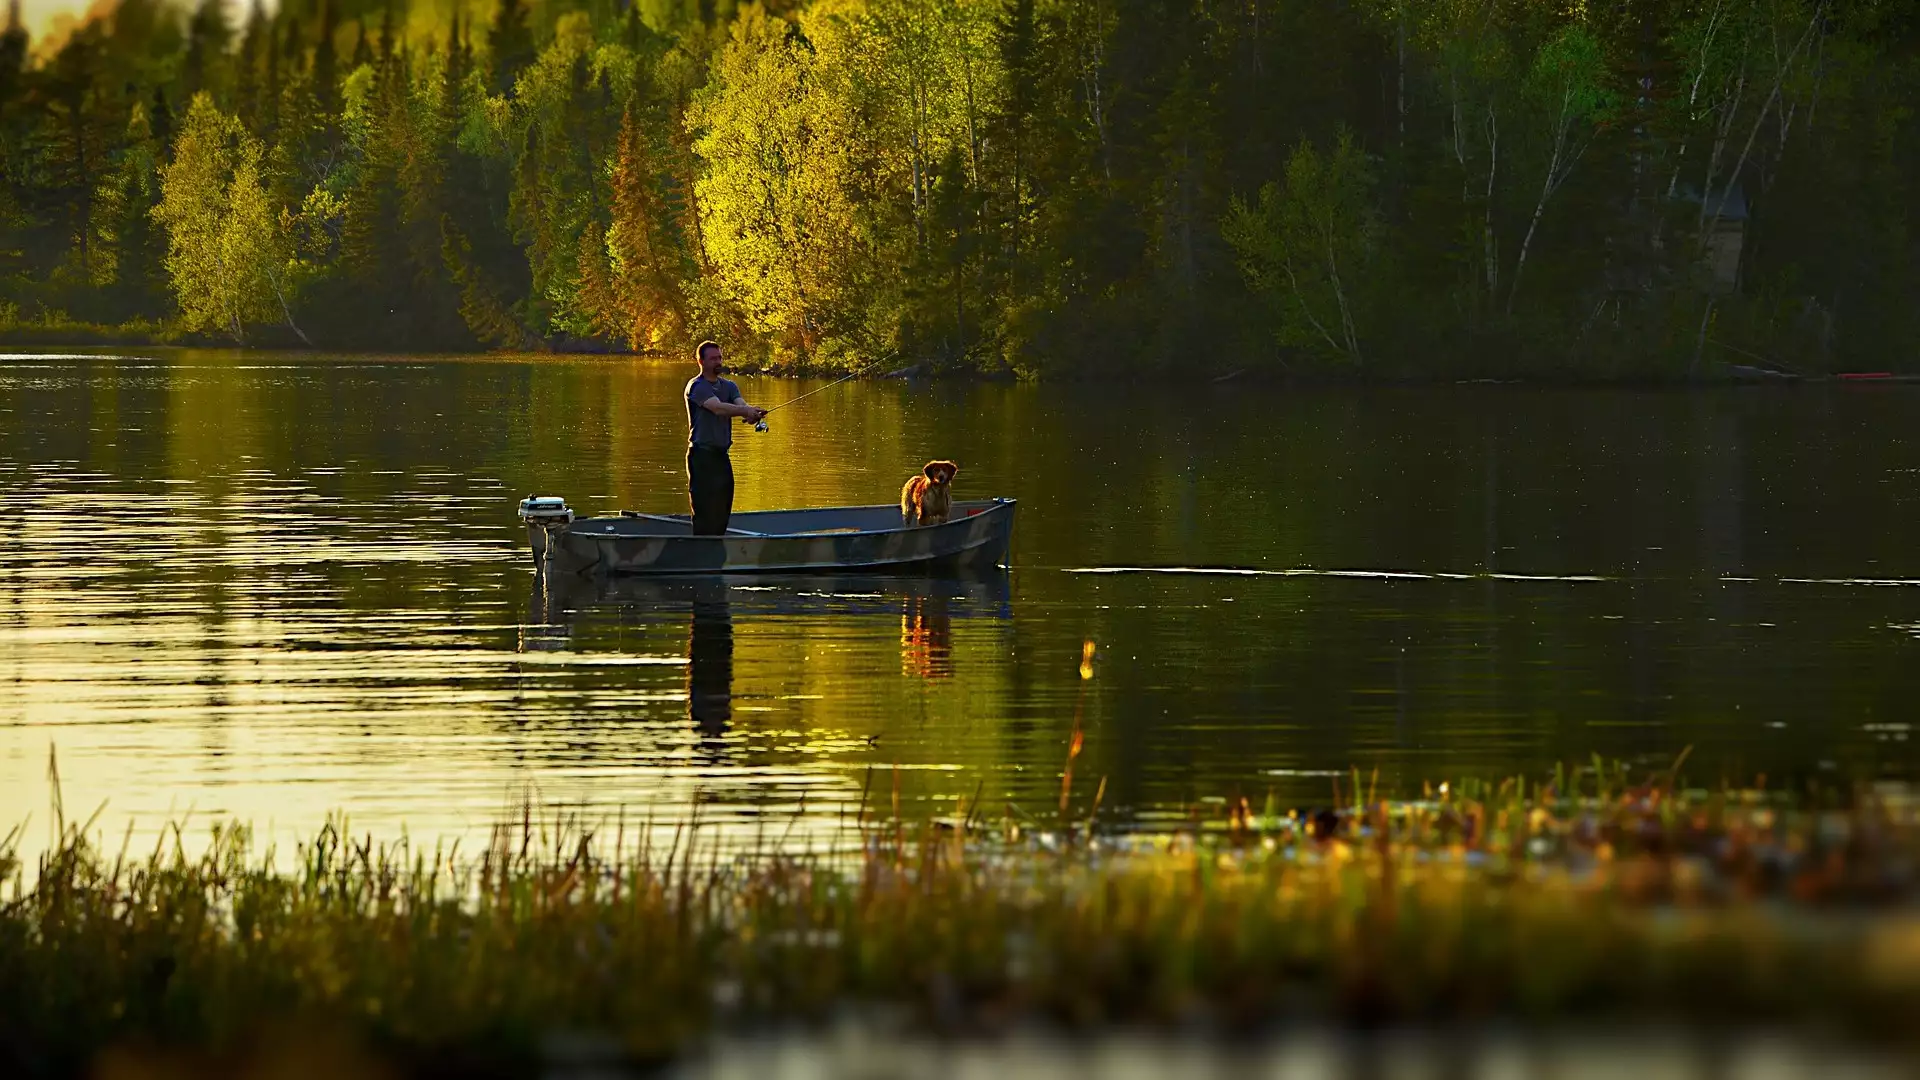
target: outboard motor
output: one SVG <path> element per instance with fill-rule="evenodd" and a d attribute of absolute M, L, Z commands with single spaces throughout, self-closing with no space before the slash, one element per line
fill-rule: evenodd
<path fill-rule="evenodd" d="M 528 529 L 528 537 L 539 572 L 544 574 L 562 536 L 567 533 L 574 519 L 574 513 L 561 497 L 530 495 L 519 503 L 519 517 Z"/>
<path fill-rule="evenodd" d="M 560 497 L 530 495 L 519 503 L 519 517 L 525 524 L 546 526 L 570 524 L 574 518 L 574 512 L 568 508 L 564 499 Z"/>

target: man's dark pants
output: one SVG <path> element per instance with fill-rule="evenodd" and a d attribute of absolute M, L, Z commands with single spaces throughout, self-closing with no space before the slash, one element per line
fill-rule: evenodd
<path fill-rule="evenodd" d="M 723 535 L 728 527 L 734 490 L 734 480 L 728 450 L 697 446 L 689 448 L 687 465 L 694 535 Z"/>

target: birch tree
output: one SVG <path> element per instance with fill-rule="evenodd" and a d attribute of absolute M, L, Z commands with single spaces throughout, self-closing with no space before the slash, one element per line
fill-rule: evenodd
<path fill-rule="evenodd" d="M 293 254 L 279 215 L 268 194 L 262 168 L 263 147 L 234 117 L 220 111 L 206 92 L 196 94 L 175 145 L 174 160 L 160 169 L 161 196 L 152 216 L 168 233 L 167 270 L 186 330 L 215 329 L 244 343 L 249 325 L 280 321 L 304 339 L 292 314 Z"/>
<path fill-rule="evenodd" d="M 1256 292 L 1269 296 L 1279 308 L 1281 343 L 1359 366 L 1364 362 L 1361 327 L 1367 322 L 1368 295 L 1379 286 L 1373 275 L 1380 236 L 1378 216 L 1373 201 L 1375 178 L 1372 165 L 1349 133 L 1342 133 L 1331 153 L 1322 154 L 1311 143 L 1303 142 L 1290 155 L 1283 184 L 1265 184 L 1254 203 L 1234 199 L 1221 229 Z"/>
<path fill-rule="evenodd" d="M 696 133 L 695 149 L 708 165 L 695 187 L 708 263 L 723 294 L 739 309 L 752 328 L 802 352 L 813 347 L 847 315 L 869 262 L 861 258 L 851 193 L 856 187 L 846 154 L 847 140 L 835 126 L 845 119 L 820 96 L 813 46 L 791 25 L 755 7 L 742 12 L 717 63 L 715 80 L 695 99 L 687 121 Z"/>
<path fill-rule="evenodd" d="M 1601 120 L 1609 102 L 1607 69 L 1600 45 L 1584 25 L 1576 22 L 1563 28 L 1537 51 L 1525 82 L 1525 97 L 1544 121 L 1548 132 L 1546 158 L 1541 182 L 1507 287 L 1506 311 L 1511 314 L 1533 242 L 1548 203 L 1590 147 L 1596 123 Z"/>

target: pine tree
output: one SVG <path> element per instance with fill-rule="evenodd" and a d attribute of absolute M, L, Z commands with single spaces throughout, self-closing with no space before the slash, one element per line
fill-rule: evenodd
<path fill-rule="evenodd" d="M 471 114 L 482 109 L 491 69 L 475 66 L 471 22 L 454 35 L 459 44 L 448 65 L 444 102 L 451 140 L 441 193 L 443 211 L 437 223 L 442 264 L 457 295 L 459 316 L 471 338 L 483 344 L 528 349 L 541 345 L 515 311 L 515 304 L 527 294 L 529 273 L 526 254 L 516 243 L 509 225 L 509 194 L 513 186 L 512 162 L 461 140 Z"/>
<path fill-rule="evenodd" d="M 319 0 L 319 13 L 310 84 L 316 100 L 318 111 L 328 117 L 337 115 L 340 107 L 339 92 L 339 79 L 336 41 L 338 30 L 334 6 L 335 0 Z"/>
<path fill-rule="evenodd" d="M 349 60 L 349 69 L 353 70 L 372 65 L 374 56 L 364 21 L 358 21 L 356 25 L 356 34 L 355 45 Z"/>
<path fill-rule="evenodd" d="M 624 113 L 611 175 L 612 224 L 591 263 L 610 263 L 612 279 L 602 292 L 600 329 L 622 339 L 635 351 L 659 348 L 686 335 L 688 328 L 688 311 L 683 285 L 694 269 L 686 258 L 670 207 L 661 196 L 661 186 L 649 140 L 631 105 Z"/>
<path fill-rule="evenodd" d="M 163 88 L 155 86 L 148 110 L 148 119 L 157 154 L 163 159 L 169 155 L 173 146 L 174 136 L 174 115 Z"/>
<path fill-rule="evenodd" d="M 40 204 L 65 235 L 64 251 L 55 259 L 51 281 L 61 288 L 75 290 L 61 302 L 80 308 L 91 307 L 98 298 L 92 290 L 113 281 L 112 253 L 100 251 L 102 223 L 96 195 L 101 176 L 108 172 L 110 151 L 124 131 L 124 102 L 101 84 L 112 77 L 105 71 L 103 38 L 95 27 L 72 35 L 42 71 L 32 102 L 37 106 L 38 131 L 35 140 L 42 183 Z"/>
<path fill-rule="evenodd" d="M 274 90 L 268 86 L 269 79 L 267 71 L 276 51 L 273 47 L 271 26 L 260 0 L 252 0 L 235 63 L 235 102 L 237 113 L 243 124 L 256 134 L 264 132 Z"/>
<path fill-rule="evenodd" d="M 382 62 L 390 61 L 394 58 L 398 40 L 398 32 L 395 21 L 395 10 L 392 2 L 389 0 L 383 5 L 379 46 L 379 56 Z"/>
<path fill-rule="evenodd" d="M 527 10 L 522 0 L 500 0 L 488 37 L 488 51 L 491 63 L 490 87 L 494 93 L 513 95 L 516 78 L 521 71 L 533 63 L 536 53 Z"/>
<path fill-rule="evenodd" d="M 204 90 L 219 99 L 229 92 L 229 58 L 227 54 L 232 42 L 233 32 L 228 19 L 224 0 L 201 0 L 188 21 L 188 43 L 182 72 L 182 94 L 190 99 Z"/>
<path fill-rule="evenodd" d="M 161 310 L 166 294 L 164 238 L 156 233 L 152 213 L 160 194 L 158 170 L 164 159 L 147 104 L 136 100 L 131 108 L 124 143 L 116 165 L 100 185 L 95 198 L 99 206 L 99 250 L 114 283 L 108 305 L 111 318 L 128 318 Z"/>
<path fill-rule="evenodd" d="M 23 94 L 26 59 L 28 54 L 29 38 L 21 18 L 21 0 L 9 0 L 6 28 L 0 34 L 0 115 L 4 115 Z"/>

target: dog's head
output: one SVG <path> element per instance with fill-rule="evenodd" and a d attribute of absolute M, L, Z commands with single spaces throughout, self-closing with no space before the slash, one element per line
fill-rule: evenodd
<path fill-rule="evenodd" d="M 958 470 L 957 465 L 951 461 L 937 460 L 926 464 L 922 470 L 927 479 L 936 486 L 944 486 L 950 483 Z"/>

